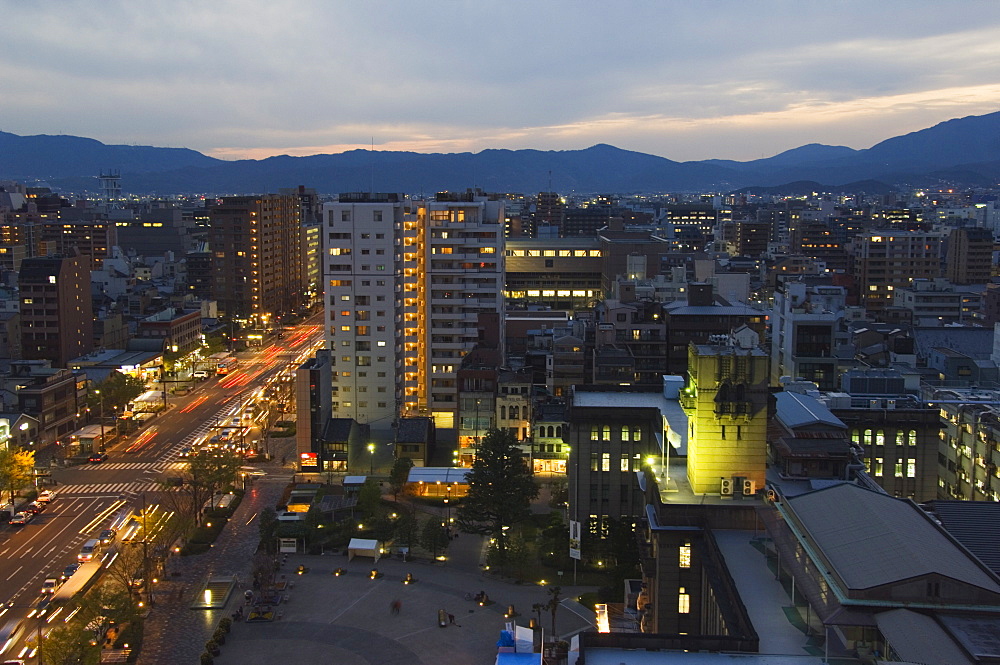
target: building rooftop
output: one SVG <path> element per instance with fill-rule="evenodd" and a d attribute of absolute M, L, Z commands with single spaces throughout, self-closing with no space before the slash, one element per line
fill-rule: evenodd
<path fill-rule="evenodd" d="M 814 397 L 794 392 L 780 392 L 775 395 L 777 405 L 776 416 L 788 429 L 793 429 L 815 425 L 826 425 L 832 427 L 846 429 L 846 425 L 829 410 L 824 404 Z"/>
<path fill-rule="evenodd" d="M 836 574 L 849 589 L 867 589 L 929 574 L 938 574 L 1000 594 L 1000 580 L 952 539 L 912 502 L 864 489 L 852 484 L 842 483 L 822 490 L 786 498 L 786 505 L 822 552 Z"/>
<path fill-rule="evenodd" d="M 574 390 L 571 397 L 573 408 L 657 408 L 666 422 L 667 440 L 675 450 L 681 454 L 686 454 L 688 423 L 687 417 L 678 400 L 665 397 L 661 391 L 609 391 L 599 390 Z M 662 451 L 663 441 L 660 441 Z"/>

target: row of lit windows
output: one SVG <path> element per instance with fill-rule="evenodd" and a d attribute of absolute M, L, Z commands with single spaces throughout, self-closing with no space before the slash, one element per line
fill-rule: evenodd
<path fill-rule="evenodd" d="M 507 256 L 526 257 L 588 257 L 601 257 L 602 253 L 600 249 L 594 250 L 533 250 L 509 249 L 505 251 Z"/>
<path fill-rule="evenodd" d="M 851 435 L 853 443 L 860 445 L 873 445 L 880 446 L 886 444 L 886 440 L 885 431 L 881 429 L 875 430 L 869 428 L 862 431 L 857 429 L 853 429 Z M 915 446 L 917 442 L 917 434 L 916 430 L 912 429 L 908 431 L 902 430 L 897 430 L 895 434 L 895 445 L 900 446 L 906 445 Z"/>
<path fill-rule="evenodd" d="M 505 291 L 505 297 L 510 298 L 541 297 L 597 297 L 599 291 L 593 290 L 520 290 L 516 291 Z"/>
<path fill-rule="evenodd" d="M 611 441 L 611 426 L 607 425 L 601 426 L 596 425 L 591 427 L 590 438 L 591 442 L 600 440 L 607 441 Z M 642 437 L 641 427 L 635 426 L 622 425 L 620 431 L 620 441 L 628 441 L 631 433 L 631 441 L 640 441 Z"/>
<path fill-rule="evenodd" d="M 590 471 L 594 471 L 609 472 L 611 466 L 610 457 L 610 453 L 600 453 L 592 452 L 591 457 Z M 623 453 L 620 456 L 620 461 L 619 468 L 621 472 L 627 472 L 631 470 L 638 471 L 641 467 L 641 456 L 637 452 L 632 459 L 627 454 Z"/>
<path fill-rule="evenodd" d="M 875 457 L 873 464 L 869 464 L 869 470 L 876 477 L 883 477 L 884 473 L 884 458 L 880 457 Z M 905 460 L 905 477 L 910 478 L 915 478 L 916 474 L 916 461 L 913 457 Z M 904 464 L 902 460 L 894 462 L 894 476 L 898 478 L 904 477 Z"/>

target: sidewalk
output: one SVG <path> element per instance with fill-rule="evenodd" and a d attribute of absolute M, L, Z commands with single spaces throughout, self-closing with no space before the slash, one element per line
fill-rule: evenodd
<path fill-rule="evenodd" d="M 214 547 L 205 554 L 186 557 L 173 557 L 167 564 L 168 571 L 181 573 L 177 576 L 170 575 L 157 586 L 154 605 L 145 623 L 143 647 L 138 661 L 139 665 L 158 665 L 164 663 L 197 663 L 205 643 L 213 634 L 220 618 L 229 615 L 242 598 L 242 590 L 238 586 L 230 600 L 230 607 L 218 610 L 191 610 L 190 605 L 194 596 L 210 576 L 235 575 L 242 580 L 249 580 L 252 554 L 256 551 L 259 540 L 257 516 L 263 509 L 276 506 L 288 481 L 285 475 L 269 476 L 254 482 Z"/>

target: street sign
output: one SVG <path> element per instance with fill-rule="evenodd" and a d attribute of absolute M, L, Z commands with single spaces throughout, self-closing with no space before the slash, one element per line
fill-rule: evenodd
<path fill-rule="evenodd" d="M 576 560 L 581 560 L 580 535 L 581 526 L 579 521 L 570 520 L 569 525 L 569 556 Z"/>

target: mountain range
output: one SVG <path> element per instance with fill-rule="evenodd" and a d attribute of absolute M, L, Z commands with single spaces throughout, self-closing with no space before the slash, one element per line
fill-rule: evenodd
<path fill-rule="evenodd" d="M 259 193 L 302 184 L 328 194 L 353 191 L 379 191 L 418 194 L 478 186 L 487 191 L 532 193 L 537 191 L 625 193 L 632 192 L 735 191 L 752 189 L 879 193 L 897 188 L 948 186 L 955 187 L 991 187 L 1000 182 L 1000 111 L 990 114 L 953 119 L 922 130 L 888 139 L 864 150 L 817 144 L 804 145 L 767 158 L 743 162 L 714 159 L 682 162 L 602 144 L 579 150 L 556 151 L 488 149 L 478 153 L 426 153 L 360 150 L 302 157 L 278 156 L 260 160 L 223 161 L 189 149 L 142 146 L 107 145 L 93 139 L 70 136 L 21 136 L 0 131 L 0 179 L 45 184 L 64 192 L 98 192 L 97 174 L 110 171 L 120 171 L 123 191 L 136 194 L 225 193 Z"/>

